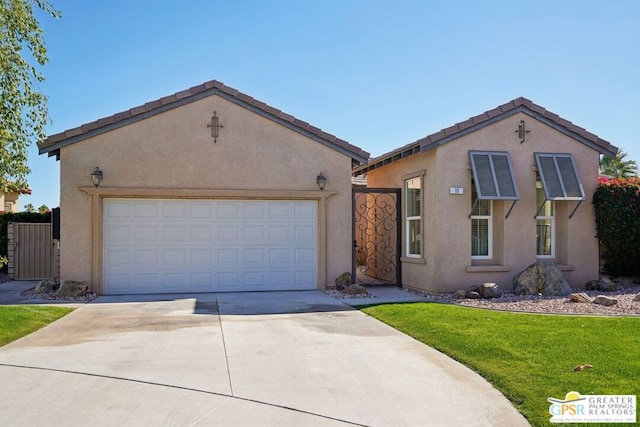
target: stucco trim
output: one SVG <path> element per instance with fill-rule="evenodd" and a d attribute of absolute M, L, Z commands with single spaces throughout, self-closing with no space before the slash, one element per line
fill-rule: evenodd
<path fill-rule="evenodd" d="M 471 273 L 475 273 L 496 272 L 509 272 L 511 269 L 511 267 L 506 265 L 483 265 L 479 266 L 466 266 L 466 272 Z"/>
<path fill-rule="evenodd" d="M 103 256 L 102 252 L 103 246 L 103 205 L 104 199 L 115 198 L 170 199 L 227 199 L 250 200 L 314 200 L 318 202 L 317 234 L 318 256 L 318 264 L 317 281 L 319 289 L 325 289 L 327 284 L 327 199 L 339 192 L 334 190 L 314 191 L 292 190 L 194 189 L 147 188 L 91 187 L 77 187 L 78 190 L 91 196 L 92 251 L 91 272 L 92 282 L 89 287 L 91 291 L 99 294 L 103 294 Z"/>

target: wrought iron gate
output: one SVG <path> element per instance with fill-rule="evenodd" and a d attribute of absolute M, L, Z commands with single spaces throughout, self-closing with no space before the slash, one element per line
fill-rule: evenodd
<path fill-rule="evenodd" d="M 385 284 L 393 284 L 401 286 L 400 243 L 401 245 L 400 208 L 401 189 L 353 189 L 353 252 L 352 273 L 355 283 L 366 285 Z"/>

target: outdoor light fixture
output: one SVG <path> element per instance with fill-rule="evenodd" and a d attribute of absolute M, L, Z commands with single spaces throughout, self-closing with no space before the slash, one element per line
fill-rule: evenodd
<path fill-rule="evenodd" d="M 91 173 L 91 178 L 93 183 L 95 187 L 98 187 L 103 179 L 103 172 L 96 166 L 95 170 Z"/>
<path fill-rule="evenodd" d="M 324 190 L 326 185 L 327 179 L 323 174 L 322 171 L 317 177 L 317 184 L 318 186 L 321 191 Z"/>
<path fill-rule="evenodd" d="M 214 111 L 213 116 L 212 114 L 211 120 L 207 127 L 211 128 L 211 135 L 214 139 L 214 143 L 218 142 L 217 141 L 217 137 L 219 137 L 219 129 L 224 127 L 223 126 L 219 124 L 219 119 L 216 113 L 216 111 Z"/>

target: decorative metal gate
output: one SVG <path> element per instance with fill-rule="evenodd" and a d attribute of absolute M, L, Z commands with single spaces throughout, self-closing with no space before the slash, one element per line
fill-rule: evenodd
<path fill-rule="evenodd" d="M 401 243 L 400 212 L 401 189 L 353 189 L 353 262 L 352 273 L 355 283 L 366 285 L 387 284 L 394 284 L 401 287 L 400 245 Z"/>

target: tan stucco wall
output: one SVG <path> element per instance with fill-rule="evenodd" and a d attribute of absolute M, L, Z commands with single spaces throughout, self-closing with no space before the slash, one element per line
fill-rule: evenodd
<path fill-rule="evenodd" d="M 402 186 L 402 177 L 417 170 L 426 169 L 424 205 L 424 264 L 403 263 L 403 281 L 406 286 L 438 292 L 451 291 L 484 282 L 495 282 L 505 289 L 511 288 L 513 276 L 536 260 L 535 220 L 536 206 L 535 187 L 536 177 L 534 152 L 572 153 L 587 198 L 569 220 L 568 216 L 578 202 L 556 201 L 556 257 L 552 260 L 564 266 L 564 276 L 573 287 L 583 287 L 586 281 L 598 278 L 598 247 L 591 199 L 597 185 L 599 153 L 585 145 L 524 114 L 520 113 L 424 153 L 415 155 L 370 172 L 368 178 L 368 186 Z M 504 218 L 512 202 L 493 201 L 494 248 L 492 260 L 471 260 L 471 231 L 469 215 L 471 208 L 471 173 L 468 150 L 506 151 L 510 153 L 520 197 L 509 217 Z M 526 140 L 522 145 L 515 132 L 521 119 L 526 121 L 527 131 Z M 464 187 L 464 195 L 449 195 L 449 187 Z"/>
<path fill-rule="evenodd" d="M 255 190 L 271 197 L 279 191 L 299 190 L 301 198 L 314 198 L 317 191 L 316 176 L 322 171 L 327 178 L 326 193 L 338 192 L 326 200 L 326 260 L 325 283 L 318 283 L 321 288 L 340 274 L 351 269 L 351 190 L 350 181 L 351 161 L 349 157 L 259 115 L 216 96 L 212 96 L 63 148 L 60 155 L 61 217 L 61 279 L 89 280 L 101 277 L 96 271 L 95 235 L 98 228 L 92 222 L 92 198 L 100 198 L 79 188 L 91 185 L 90 174 L 97 165 L 103 172 L 105 178 L 98 189 L 121 188 L 135 188 L 138 197 L 148 197 L 146 189 L 175 189 L 175 196 L 194 197 L 187 189 L 231 190 L 225 194 L 234 198 L 257 197 Z M 215 109 L 223 127 L 215 144 L 210 129 L 206 127 Z M 325 230 L 325 224 L 319 224 L 320 233 Z"/>

